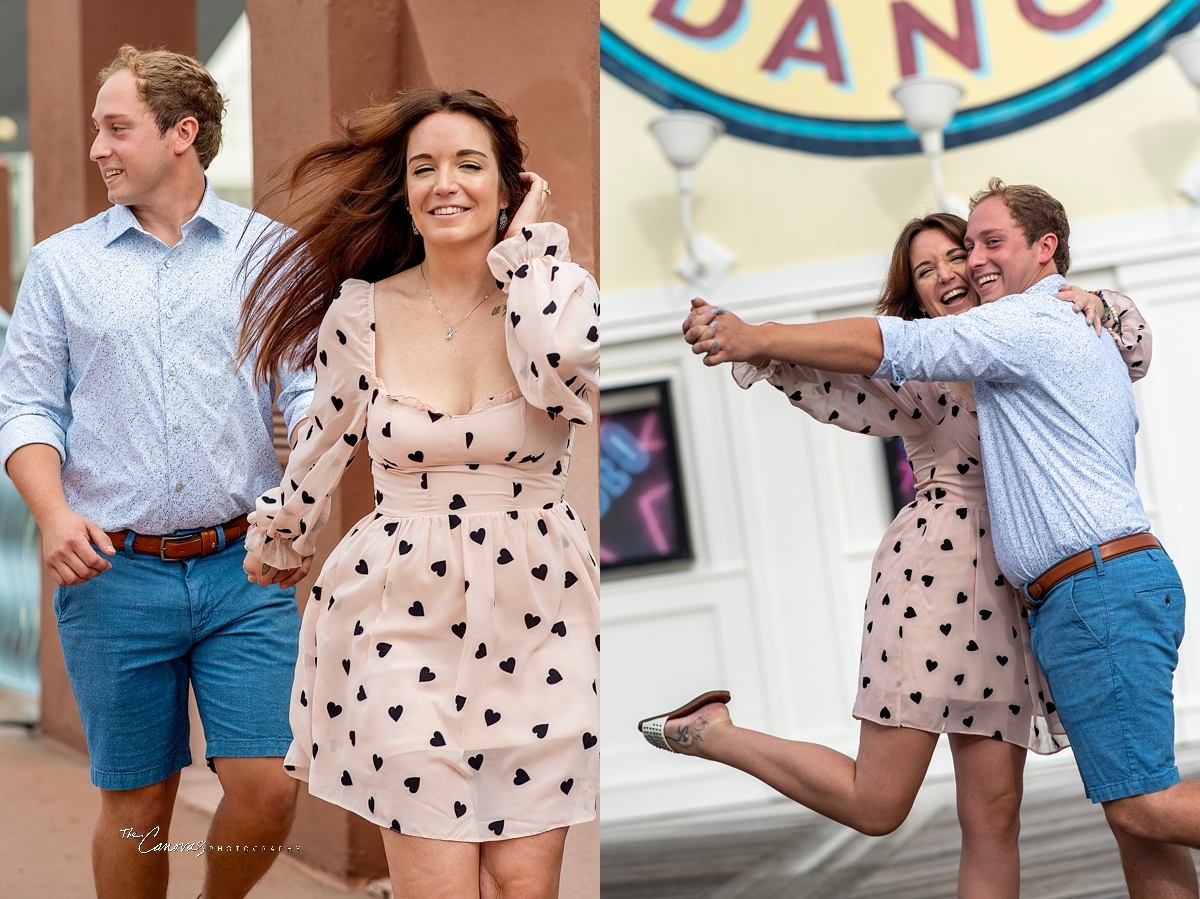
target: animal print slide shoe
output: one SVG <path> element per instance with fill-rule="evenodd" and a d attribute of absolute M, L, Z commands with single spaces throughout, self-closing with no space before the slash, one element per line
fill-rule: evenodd
<path fill-rule="evenodd" d="M 731 694 L 726 691 L 711 691 L 700 695 L 676 710 L 640 721 L 637 728 L 651 745 L 667 751 L 674 752 L 664 736 L 664 727 L 669 720 L 688 716 L 709 703 L 728 703 L 731 699 Z"/>

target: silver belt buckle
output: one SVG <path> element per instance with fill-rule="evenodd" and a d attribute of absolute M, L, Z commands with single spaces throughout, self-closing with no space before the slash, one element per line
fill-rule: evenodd
<path fill-rule="evenodd" d="M 159 556 L 161 561 L 166 562 L 178 562 L 183 560 L 170 559 L 166 557 L 165 552 L 169 542 L 177 542 L 181 539 L 187 539 L 185 538 L 171 538 L 163 537 L 161 539 Z"/>

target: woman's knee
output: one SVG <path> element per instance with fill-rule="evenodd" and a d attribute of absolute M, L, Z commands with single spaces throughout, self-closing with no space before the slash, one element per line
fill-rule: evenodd
<path fill-rule="evenodd" d="M 479 869 L 480 899 L 527 899 L 557 899 L 566 828 L 556 830 L 528 837 L 484 843 L 480 846 Z"/>
<path fill-rule="evenodd" d="M 896 796 L 874 802 L 862 809 L 856 821 L 850 822 L 853 828 L 866 836 L 881 837 L 891 834 L 903 824 L 911 810 L 915 796 Z"/>
<path fill-rule="evenodd" d="M 965 838 L 1006 839 L 1015 839 L 1020 832 L 1020 811 L 1022 799 L 1022 791 L 1019 783 L 1000 786 L 993 786 L 989 789 L 973 789 L 959 792 L 957 808 L 958 819 Z"/>
<path fill-rule="evenodd" d="M 480 899 L 512 899 L 517 896 L 523 899 L 557 899 L 559 888 L 558 872 L 532 870 L 522 871 L 507 870 L 502 872 L 491 869 L 484 862 L 480 867 L 479 893 Z"/>

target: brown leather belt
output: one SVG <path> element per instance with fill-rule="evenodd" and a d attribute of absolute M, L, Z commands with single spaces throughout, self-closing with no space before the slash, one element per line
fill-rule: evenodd
<path fill-rule="evenodd" d="M 1068 578 L 1093 566 L 1096 562 L 1091 548 L 1071 556 L 1056 564 L 1026 586 L 1026 590 L 1018 591 L 1018 598 L 1025 607 L 1030 610 L 1034 608 L 1025 596 L 1025 591 L 1035 601 L 1040 599 L 1059 583 Z M 1159 541 L 1150 533 L 1141 533 L 1111 540 L 1097 546 L 1101 561 L 1105 561 L 1140 550 L 1161 548 Z"/>
<path fill-rule="evenodd" d="M 135 534 L 132 543 L 133 552 L 157 556 L 164 561 L 180 561 L 209 555 L 217 551 L 220 544 L 218 527 L 224 531 L 226 544 L 244 536 L 248 529 L 247 515 L 242 515 L 222 525 L 204 529 L 197 533 L 180 536 L 155 536 Z M 105 532 L 119 550 L 127 541 L 128 530 Z"/>

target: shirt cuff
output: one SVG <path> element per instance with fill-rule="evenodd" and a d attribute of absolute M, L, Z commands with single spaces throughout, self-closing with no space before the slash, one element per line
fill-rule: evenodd
<path fill-rule="evenodd" d="M 286 409 L 281 410 L 286 424 L 289 441 L 297 424 L 307 416 L 314 392 L 314 389 L 310 387 L 297 393 L 287 404 Z"/>
<path fill-rule="evenodd" d="M 901 332 L 906 322 L 894 316 L 876 316 L 876 320 L 880 328 L 883 345 L 883 357 L 879 367 L 871 377 L 877 379 L 885 379 L 891 383 L 897 385 L 903 384 L 907 379 L 892 357 L 893 352 L 900 342 Z"/>
<path fill-rule="evenodd" d="M 45 415 L 36 413 L 26 413 L 10 419 L 0 428 L 0 467 L 6 469 L 7 462 L 12 453 L 23 446 L 37 443 L 50 445 L 58 452 L 61 461 L 65 462 L 65 435 L 63 429 L 54 421 Z"/>

